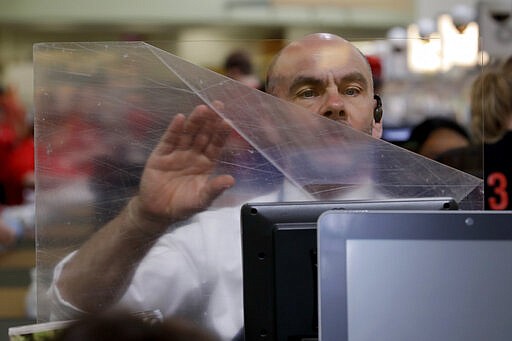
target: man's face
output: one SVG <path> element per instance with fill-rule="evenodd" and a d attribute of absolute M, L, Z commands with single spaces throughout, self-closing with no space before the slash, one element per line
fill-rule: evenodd
<path fill-rule="evenodd" d="M 274 67 L 273 75 L 276 81 L 272 92 L 277 96 L 306 108 L 318 114 L 337 121 L 345 122 L 354 128 L 367 133 L 372 133 L 374 105 L 371 72 L 364 58 L 350 43 L 340 40 L 323 40 L 319 39 L 305 42 L 294 43 L 285 48 Z"/>

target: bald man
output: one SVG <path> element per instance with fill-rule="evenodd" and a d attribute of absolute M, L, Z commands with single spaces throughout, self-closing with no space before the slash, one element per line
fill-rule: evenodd
<path fill-rule="evenodd" d="M 229 126 L 212 110 L 200 104 L 188 117 L 176 115 L 160 142 L 148 158 L 141 180 L 139 192 L 128 204 L 119 215 L 96 233 L 76 252 L 69 255 L 57 267 L 50 293 L 53 304 L 53 313 L 56 318 L 70 318 L 84 312 L 97 312 L 114 306 L 124 306 L 136 311 L 159 309 L 165 316 L 178 315 L 191 319 L 214 331 L 223 339 L 231 339 L 243 325 L 241 248 L 239 225 L 240 206 L 213 211 L 203 211 L 225 190 L 233 186 L 236 180 L 229 174 L 211 176 L 230 130 Z M 381 135 L 380 106 L 373 93 L 371 70 L 363 55 L 351 44 L 338 36 L 327 34 L 312 34 L 286 46 L 277 56 L 270 67 L 267 79 L 268 90 L 271 94 L 302 106 L 331 119 L 344 122 L 357 129 L 377 137 Z M 275 197 L 268 196 L 258 201 L 276 201 Z M 185 222 L 192 215 L 194 220 Z"/>
<path fill-rule="evenodd" d="M 318 114 L 337 121 L 345 122 L 354 128 L 380 138 L 382 131 L 382 124 L 379 117 L 373 117 L 374 109 L 379 105 L 374 93 L 371 69 L 365 57 L 349 42 L 338 36 L 323 33 L 309 35 L 298 41 L 290 43 L 276 56 L 267 73 L 266 90 L 271 94 L 306 108 Z"/>

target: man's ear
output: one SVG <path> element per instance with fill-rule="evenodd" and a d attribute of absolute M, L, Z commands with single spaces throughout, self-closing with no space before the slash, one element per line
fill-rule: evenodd
<path fill-rule="evenodd" d="M 382 102 L 380 96 L 376 94 L 374 94 L 374 108 L 373 115 L 372 132 L 372 136 L 376 138 L 381 138 L 382 134 L 383 127 L 382 126 L 382 114 L 383 116 Z"/>
<path fill-rule="evenodd" d="M 374 120 L 376 123 L 380 123 L 383 114 L 382 101 L 379 95 L 375 94 L 374 95 L 374 110 L 373 112 Z"/>

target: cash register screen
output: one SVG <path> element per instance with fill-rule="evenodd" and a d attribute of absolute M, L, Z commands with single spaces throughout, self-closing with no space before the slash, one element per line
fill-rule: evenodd
<path fill-rule="evenodd" d="M 512 336 L 512 270 L 512 241 L 356 241 L 347 242 L 347 251 L 350 255 L 347 266 L 348 273 L 347 294 L 348 304 L 349 340 L 373 340 L 378 330 L 379 340 L 397 340 L 406 338 L 412 340 L 511 340 Z"/>
<path fill-rule="evenodd" d="M 512 340 L 512 232 L 504 231 L 512 229 L 512 217 L 503 215 L 478 216 L 473 218 L 473 226 L 467 226 L 459 212 L 444 214 L 445 224 L 439 219 L 444 217 L 439 214 L 423 215 L 416 219 L 406 212 L 394 216 L 388 214 L 338 223 L 338 229 L 352 235 L 344 240 L 343 255 L 336 255 L 336 250 L 329 256 L 322 246 L 319 250 L 320 261 L 321 339 L 330 339 L 355 341 L 370 340 L 429 340 Z M 359 226 L 366 219 L 366 231 L 348 232 L 342 227 L 349 223 Z M 343 259 L 346 272 L 341 271 L 333 259 Z M 331 246 L 337 243 L 330 233 L 321 238 L 328 238 Z M 333 274 L 324 273 L 333 269 Z"/>

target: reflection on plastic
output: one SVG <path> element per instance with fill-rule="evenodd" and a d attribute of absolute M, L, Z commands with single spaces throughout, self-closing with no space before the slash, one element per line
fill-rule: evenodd
<path fill-rule="evenodd" d="M 237 184 L 218 199 L 213 206 L 240 205 L 259 195 L 280 190 L 283 181 L 289 181 L 301 194 L 296 200 L 347 198 L 355 199 L 417 197 L 454 197 L 464 209 L 482 209 L 482 183 L 480 179 L 448 167 L 357 131 L 345 125 L 311 113 L 306 110 L 181 59 L 167 52 L 142 42 L 111 42 L 107 43 L 36 43 L 34 50 L 36 111 L 37 211 L 38 247 L 39 320 L 46 320 L 48 314 L 43 295 L 51 278 L 51 269 L 58 260 L 113 217 L 135 191 L 147 156 L 175 114 L 180 113 L 188 114 L 198 104 L 212 105 L 213 101 L 221 101 L 225 107 L 217 113 L 230 122 L 234 130 L 219 162 L 218 173 L 228 172 L 236 177 Z"/>

